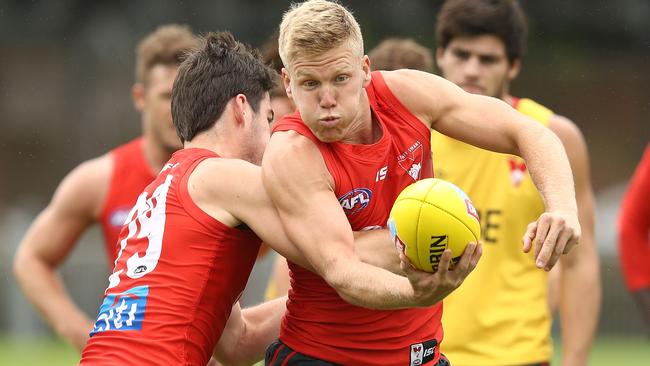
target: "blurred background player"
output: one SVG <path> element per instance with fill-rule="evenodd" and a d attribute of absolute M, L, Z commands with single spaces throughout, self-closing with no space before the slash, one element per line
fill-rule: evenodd
<path fill-rule="evenodd" d="M 433 57 L 429 49 L 419 44 L 415 40 L 408 38 L 387 38 L 382 41 L 371 50 L 368 53 L 373 70 L 384 70 L 388 71 L 402 69 L 411 69 L 429 72 L 433 72 L 434 63 L 433 62 Z"/>
<path fill-rule="evenodd" d="M 650 337 L 650 144 L 648 144 L 625 193 L 622 204 L 618 222 L 619 230 L 619 246 L 621 266 L 628 289 L 632 294 L 637 304 L 645 323 L 646 329 Z"/>
<path fill-rule="evenodd" d="M 434 132 L 432 138 L 435 176 L 455 183 L 471 197 L 480 215 L 485 253 L 474 274 L 466 280 L 460 289 L 446 298 L 443 317 L 446 339 L 442 347 L 454 365 L 513 365 L 546 364 L 551 360 L 551 316 L 547 300 L 548 273 L 537 269 L 532 257 L 521 252 L 521 237 L 526 231 L 528 223 L 545 211 L 544 202 L 533 184 L 523 159 L 510 155 L 498 154 L 479 149 Z M 515 0 L 460 0 L 446 2 L 439 13 L 436 28 L 437 47 L 436 60 L 442 75 L 468 92 L 496 97 L 553 131 L 563 142 L 573 170 L 579 214 L 583 234 L 579 246 L 571 253 L 560 260 L 559 305 L 562 335 L 563 365 L 586 365 L 597 322 L 600 303 L 600 287 L 597 251 L 594 241 L 594 203 L 586 144 L 577 126 L 534 101 L 510 96 L 510 84 L 520 72 L 527 33 L 527 23 L 523 11 Z"/>
<path fill-rule="evenodd" d="M 142 136 L 112 150 L 108 153 L 80 164 L 63 179 L 49 204 L 34 221 L 20 244 L 14 260 L 14 272 L 17 280 L 25 294 L 56 333 L 79 350 L 84 346 L 94 322 L 78 308 L 68 294 L 63 283 L 57 273 L 57 269 L 71 253 L 82 233 L 95 222 L 102 226 L 107 262 L 110 270 L 117 256 L 117 238 L 128 213 L 143 189 L 152 181 L 173 152 L 182 147 L 172 124 L 170 101 L 173 82 L 183 55 L 199 43 L 188 27 L 179 25 L 167 25 L 161 27 L 141 40 L 136 51 L 135 83 L 132 88 L 132 97 L 135 108 L 141 113 Z"/>

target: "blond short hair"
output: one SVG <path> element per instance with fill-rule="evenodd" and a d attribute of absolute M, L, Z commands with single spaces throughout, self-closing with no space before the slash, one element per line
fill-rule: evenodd
<path fill-rule="evenodd" d="M 388 71 L 400 69 L 412 69 L 429 72 L 433 72 L 433 57 L 431 51 L 410 38 L 387 38 L 369 52 L 370 59 L 373 70 L 384 70 Z"/>
<path fill-rule="evenodd" d="M 188 52 L 198 48 L 199 44 L 199 39 L 193 34 L 188 26 L 173 24 L 159 27 L 139 42 L 136 51 L 136 63 L 135 78 L 137 82 L 146 84 L 148 80 L 149 72 L 153 67 L 160 64 L 168 66 L 179 65 L 183 60 Z"/>
<path fill-rule="evenodd" d="M 350 11 L 337 2 L 324 0 L 310 0 L 299 4 L 292 4 L 291 8 L 284 14 L 280 27 L 279 44 L 279 52 L 284 66 L 288 68 L 295 57 L 300 54 L 306 53 L 312 55 L 322 53 L 337 47 L 347 42 L 352 50 L 358 53 L 359 57 L 363 56 L 363 40 L 359 25 Z"/>

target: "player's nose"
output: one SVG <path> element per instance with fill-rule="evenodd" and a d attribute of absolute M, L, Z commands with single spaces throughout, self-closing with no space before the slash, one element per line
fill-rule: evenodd
<path fill-rule="evenodd" d="M 319 104 L 321 108 L 327 109 L 336 106 L 336 96 L 334 91 L 330 88 L 326 87 L 321 91 L 320 96 Z"/>
<path fill-rule="evenodd" d="M 470 78 L 477 78 L 479 74 L 480 70 L 480 63 L 477 57 L 470 57 L 463 65 L 463 72 L 465 77 Z"/>

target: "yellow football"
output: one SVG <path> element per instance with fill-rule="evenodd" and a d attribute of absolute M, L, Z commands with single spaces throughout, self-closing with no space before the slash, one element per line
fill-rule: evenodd
<path fill-rule="evenodd" d="M 416 268 L 429 272 L 436 272 L 443 252 L 446 248 L 450 248 L 452 253 L 452 262 L 451 267 L 458 262 L 469 242 L 478 242 L 480 235 L 480 226 L 478 214 L 469 197 L 457 186 L 447 181 L 435 178 L 421 180 L 405 188 L 398 196 L 391 210 L 388 222 L 388 227 L 399 251 L 403 251 Z"/>

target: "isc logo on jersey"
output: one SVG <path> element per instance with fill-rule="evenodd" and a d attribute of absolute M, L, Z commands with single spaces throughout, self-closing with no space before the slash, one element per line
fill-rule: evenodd
<path fill-rule="evenodd" d="M 367 188 L 355 188 L 351 191 L 338 198 L 338 200 L 346 215 L 351 215 L 355 214 L 368 206 L 370 202 L 372 194 L 371 190 Z"/>
<path fill-rule="evenodd" d="M 426 363 L 434 359 L 435 355 L 435 348 L 438 343 L 435 339 L 434 340 L 426 341 L 422 343 L 412 344 L 410 347 L 410 366 L 418 366 Z"/>

